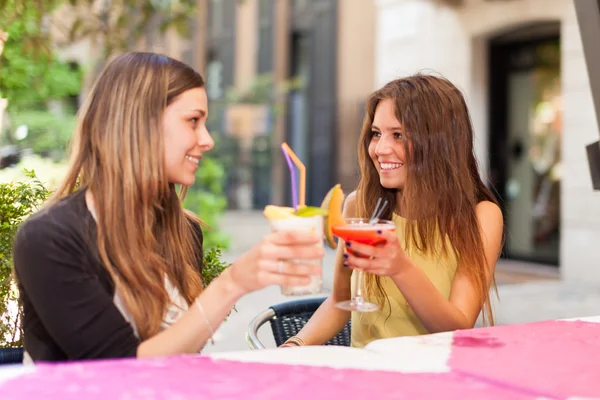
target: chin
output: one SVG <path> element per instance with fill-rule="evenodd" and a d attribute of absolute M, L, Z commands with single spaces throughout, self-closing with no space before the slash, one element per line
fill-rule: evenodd
<path fill-rule="evenodd" d="M 170 183 L 176 184 L 177 185 L 188 186 L 188 187 L 193 185 L 195 181 L 195 176 L 190 176 L 192 177 L 179 177 L 174 179 L 170 179 Z"/>
<path fill-rule="evenodd" d="M 380 185 L 386 189 L 401 189 L 405 186 L 404 185 L 403 183 L 396 180 L 388 179 L 381 179 L 380 177 Z"/>
<path fill-rule="evenodd" d="M 186 186 L 188 187 L 193 185 L 195 182 L 195 176 L 193 179 L 185 180 L 182 182 L 181 181 L 181 185 Z"/>

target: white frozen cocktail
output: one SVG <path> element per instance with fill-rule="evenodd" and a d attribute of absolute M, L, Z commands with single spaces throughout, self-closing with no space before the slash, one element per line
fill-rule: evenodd
<path fill-rule="evenodd" d="M 296 213 L 293 208 L 272 206 L 266 206 L 264 214 L 269 220 L 272 232 L 281 231 L 308 231 L 322 234 L 323 230 L 323 213 L 316 211 L 317 215 L 311 215 L 310 209 L 306 210 L 305 214 L 301 213 Z M 317 294 L 321 292 L 323 287 L 322 270 L 322 259 L 310 261 L 303 260 L 304 263 L 311 262 L 320 266 L 320 273 L 311 277 L 311 281 L 308 285 L 287 287 L 281 286 L 281 293 L 284 295 L 300 295 Z M 300 262 L 300 260 L 289 259 L 285 261 L 294 262 Z M 316 245 L 323 247 L 323 242 L 320 242 Z"/>

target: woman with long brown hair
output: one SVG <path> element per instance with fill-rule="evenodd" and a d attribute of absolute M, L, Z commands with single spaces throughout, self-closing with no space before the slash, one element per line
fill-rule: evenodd
<path fill-rule="evenodd" d="M 333 292 L 298 335 L 289 341 L 289 345 L 324 343 L 337 334 L 352 316 L 352 346 L 361 347 L 376 339 L 472 328 L 481 312 L 485 321 L 494 324 L 489 293 L 491 285 L 495 288 L 494 268 L 501 250 L 503 235 L 503 216 L 495 198 L 481 180 L 473 147 L 473 131 L 466 103 L 460 91 L 450 81 L 435 76 L 419 74 L 390 82 L 369 97 L 358 149 L 361 175 L 357 189 L 346 198 L 343 212 L 345 217 L 370 218 L 379 198 L 389 201 L 382 218 L 396 222 L 396 231 L 379 231 L 386 244 L 376 247 L 353 242 L 340 243 L 336 260 Z M 352 276 L 357 269 L 365 272 L 363 292 L 367 300 L 380 306 L 376 312 L 349 312 L 336 308 L 336 303 L 350 299 Z"/>
<path fill-rule="evenodd" d="M 151 53 L 128 53 L 116 57 L 102 72 L 81 111 L 74 136 L 71 160 L 66 178 L 45 207 L 25 222 L 18 232 L 14 247 L 14 265 L 24 309 L 25 362 L 125 357 L 144 357 L 199 352 L 241 296 L 269 285 L 306 285 L 319 268 L 307 263 L 291 264 L 281 260 L 299 257 L 308 261 L 323 257 L 323 249 L 314 245 L 322 239 L 315 234 L 289 232 L 271 234 L 235 262 L 204 289 L 200 272 L 203 260 L 201 224 L 198 218 L 184 210 L 176 187 L 186 188 L 192 184 L 202 156 L 214 143 L 205 125 L 208 113 L 206 93 L 202 77 L 189 66 L 168 57 Z"/>

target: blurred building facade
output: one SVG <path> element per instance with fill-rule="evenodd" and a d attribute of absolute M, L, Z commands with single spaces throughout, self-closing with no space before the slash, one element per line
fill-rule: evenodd
<path fill-rule="evenodd" d="M 196 66 L 205 73 L 210 100 L 219 116 L 211 126 L 219 135 L 221 151 L 240 155 L 235 158 L 236 173 L 230 186 L 237 193 L 246 186 L 252 195 L 249 204 L 230 196 L 230 200 L 235 206 L 261 208 L 266 204 L 290 204 L 289 173 L 279 147 L 282 142 L 287 142 L 307 167 L 307 203 L 318 205 L 331 187 L 339 181 L 348 192 L 357 182 L 356 150 L 365 98 L 374 86 L 375 44 L 375 3 L 371 0 L 244 0 L 201 0 L 202 6 L 207 12 L 199 16 L 198 29 L 195 39 Z M 232 102 L 228 87 L 238 94 L 238 99 Z M 270 94 L 269 87 L 275 87 L 275 96 Z"/>
<path fill-rule="evenodd" d="M 598 130 L 575 10 L 572 0 L 464 0 L 453 6 L 438 4 L 425 0 L 377 0 L 376 86 L 380 86 L 389 80 L 425 69 L 442 74 L 464 91 L 469 104 L 476 133 L 477 154 L 483 171 L 502 199 L 505 210 L 507 237 L 505 252 L 508 257 L 559 266 L 562 277 L 568 280 L 600 280 L 600 274 L 595 272 L 600 255 L 600 194 L 593 192 L 586 156 L 585 145 L 598 140 Z"/>

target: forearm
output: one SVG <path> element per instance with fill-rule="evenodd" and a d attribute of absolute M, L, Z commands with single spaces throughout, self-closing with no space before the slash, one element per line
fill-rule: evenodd
<path fill-rule="evenodd" d="M 441 294 L 421 269 L 412 263 L 399 274 L 392 276 L 392 279 L 402 293 L 415 314 L 419 319 L 428 332 L 432 333 L 472 328 L 474 323 L 469 320 L 464 313 Z"/>
<path fill-rule="evenodd" d="M 343 329 L 350 317 L 351 313 L 340 309 L 335 306 L 336 301 L 332 295 L 325 300 L 302 329 L 297 335 L 308 345 L 322 345 L 331 339 Z"/>
<path fill-rule="evenodd" d="M 235 304 L 243 294 L 231 279 L 230 270 L 226 270 L 209 285 L 198 298 L 204 312 L 193 302 L 190 307 L 177 322 L 167 329 L 141 343 L 137 351 L 137 357 L 150 357 L 199 352 L 229 313 Z"/>

